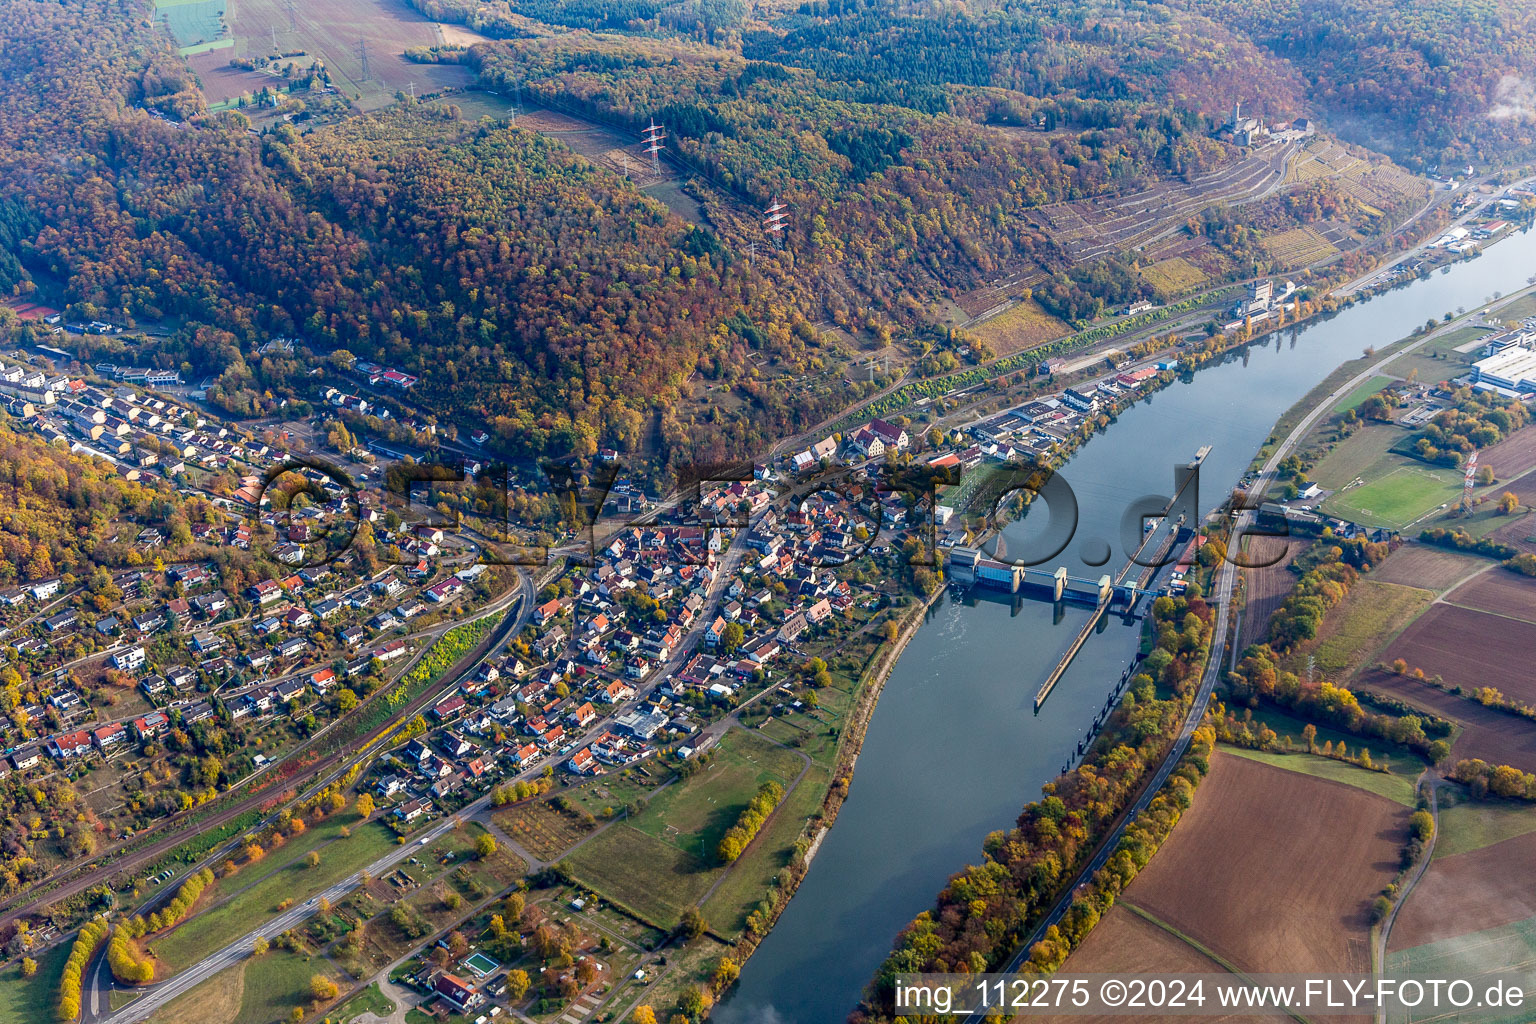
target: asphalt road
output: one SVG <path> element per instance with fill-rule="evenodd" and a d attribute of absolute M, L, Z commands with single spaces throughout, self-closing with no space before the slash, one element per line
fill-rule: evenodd
<path fill-rule="evenodd" d="M 297 904 L 266 923 L 163 982 L 150 987 L 137 999 L 115 1013 L 99 1016 L 98 987 L 93 986 L 87 1018 L 101 1021 L 105 1024 L 135 1024 L 146 1019 L 163 1006 L 217 974 L 253 955 L 253 944 L 259 936 L 270 941 L 283 932 L 296 927 L 313 914 L 321 897 L 337 904 L 359 886 L 364 872 L 378 878 L 455 826 L 449 818 L 407 844 L 395 848 L 357 873 L 351 875 L 301 904 Z M 476 803 L 489 801 L 488 795 Z"/>
<path fill-rule="evenodd" d="M 1002 971 L 1011 974 L 1016 973 L 1028 958 L 1031 947 L 1042 939 L 1050 926 L 1058 923 L 1071 904 L 1076 890 L 1106 864 L 1136 816 L 1145 811 L 1188 749 L 1193 733 L 1203 718 L 1226 661 L 1223 655 L 1229 637 L 1231 597 L 1240 572 L 1231 561 L 1224 561 L 1216 580 L 1212 600 L 1219 610 L 1202 680 L 1175 742 L 1130 811 L 1104 841 L 1091 861 L 1079 874 Z M 1248 489 L 1250 493 L 1263 494 L 1279 463 L 1290 453 L 1323 414 L 1393 360 L 1420 347 L 1457 324 L 1451 324 L 1372 364 L 1319 402 L 1273 451 Z M 1234 528 L 1229 550 L 1238 552 L 1241 534 L 1253 526 L 1254 512 L 1242 511 Z M 982 1024 L 986 1017 L 973 1013 L 967 1024 Z"/>

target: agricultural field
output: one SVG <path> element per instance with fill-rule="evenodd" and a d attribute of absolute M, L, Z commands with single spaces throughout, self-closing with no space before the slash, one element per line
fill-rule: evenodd
<path fill-rule="evenodd" d="M 155 7 L 155 19 L 163 24 L 184 51 L 218 42 L 231 47 L 234 42 L 228 38 L 224 16 L 230 0 L 157 0 Z"/>
<path fill-rule="evenodd" d="M 733 730 L 716 745 L 712 761 L 697 773 L 658 792 L 638 816 L 613 826 L 564 861 L 577 879 L 660 928 L 672 928 L 685 910 L 706 897 L 721 877 L 744 876 L 721 889 L 737 895 L 723 897 L 716 905 L 725 928 L 738 927 L 746 912 L 742 907 L 756 904 L 773 875 L 787 862 L 783 855 L 820 798 L 821 786 L 791 786 L 805 765 L 804 757 L 745 730 Z M 776 780 L 787 789 L 785 800 L 746 855 L 728 869 L 719 864 L 715 851 L 721 836 L 731 827 L 763 781 Z M 802 788 L 815 797 L 807 808 Z"/>
<path fill-rule="evenodd" d="M 967 328 L 967 332 L 988 345 L 996 356 L 1007 356 L 1065 336 L 1073 332 L 1069 326 L 1048 313 L 1031 298 L 1026 301 L 1017 301 L 1004 310 L 980 320 Z"/>
<path fill-rule="evenodd" d="M 1261 198 L 1278 180 L 1299 148 L 1294 142 L 1257 148 L 1189 181 L 1173 180 L 1154 183 L 1130 192 L 1047 205 L 1033 210 L 1031 225 L 1050 234 L 1075 262 L 1085 262 L 1113 252 L 1124 252 L 1212 205 L 1234 205 Z"/>
<path fill-rule="evenodd" d="M 1451 787 L 1444 787 L 1439 796 L 1439 831 L 1434 852 L 1435 858 L 1446 857 L 1479 849 L 1514 838 L 1536 832 L 1536 814 L 1530 806 L 1515 802 L 1496 800 L 1479 801 L 1453 797 Z"/>
<path fill-rule="evenodd" d="M 1536 579 L 1501 570 L 1491 569 L 1464 583 L 1446 595 L 1444 601 L 1455 605 L 1518 619 L 1530 623 L 1536 623 Z"/>
<path fill-rule="evenodd" d="M 1297 576 L 1289 570 L 1290 564 L 1312 546 L 1306 539 L 1297 537 L 1259 537 L 1244 535 L 1244 555 L 1250 563 L 1273 563 L 1243 570 L 1244 590 L 1244 604 L 1238 650 L 1261 640 L 1267 632 L 1269 619 L 1295 587 Z"/>
<path fill-rule="evenodd" d="M 1279 266 L 1286 269 L 1307 265 L 1334 255 L 1338 252 L 1337 248 L 1313 228 L 1304 226 L 1273 234 L 1263 239 L 1262 245 Z"/>
<path fill-rule="evenodd" d="M 1403 762 L 1401 773 L 1375 771 L 1350 763 L 1308 753 L 1285 753 L 1222 747 L 1224 751 L 1246 759 L 1350 786 L 1385 798 L 1410 809 L 1416 805 L 1415 775 L 1407 774 L 1422 768 L 1422 763 Z M 1352 749 L 1367 746 L 1355 737 L 1349 737 Z"/>
<path fill-rule="evenodd" d="M 1536 955 L 1536 918 L 1459 934 L 1453 937 L 1412 947 L 1397 948 L 1397 938 L 1403 919 L 1420 895 L 1416 887 L 1392 934 L 1392 948 L 1388 950 L 1386 972 L 1392 978 L 1465 978 L 1478 987 L 1478 979 L 1488 974 L 1520 973 L 1527 979 L 1524 988 L 1528 991 L 1536 979 L 1532 977 L 1529 966 Z M 1460 1024 L 1529 1024 L 1530 1012 L 1528 999 L 1526 1005 L 1518 1009 L 1506 1008 L 1462 1011 L 1448 1018 L 1443 1008 L 1432 1012 L 1422 1009 L 1408 1013 L 1392 1013 L 1387 1018 L 1388 1024 L 1416 1024 L 1453 1019 Z"/>
<path fill-rule="evenodd" d="M 1378 582 L 1412 586 L 1431 590 L 1439 593 L 1450 589 L 1474 573 L 1484 570 L 1490 565 L 1486 559 L 1422 544 L 1408 543 L 1401 546 L 1379 565 L 1371 569 L 1370 578 Z"/>
<path fill-rule="evenodd" d="M 694 775 L 661 791 L 652 798 L 646 810 L 629 822 L 633 827 L 708 862 L 713 862 L 720 837 L 734 824 L 741 811 L 767 780 L 778 781 L 787 791 L 804 764 L 800 756 L 745 730 L 733 730 L 716 745 L 713 760 Z"/>
<path fill-rule="evenodd" d="M 1069 974 L 1092 973 L 1118 974 L 1221 973 L 1225 967 L 1184 939 L 1124 905 L 1115 905 L 1101 918 L 1083 942 L 1069 957 L 1062 970 Z M 1211 1015 L 1203 1019 L 1217 1022 L 1282 1021 L 1290 1020 L 1284 1014 L 1262 1015 Z M 1071 1018 L 1078 1024 L 1122 1024 L 1127 1018 L 1119 1015 L 1092 1016 L 1084 1015 Z M 1137 1021 L 1174 1023 L 1189 1020 L 1188 1016 L 1137 1015 Z"/>
<path fill-rule="evenodd" d="M 1430 712 L 1458 723 L 1461 727 L 1453 744 L 1452 760 L 1479 758 L 1493 764 L 1509 764 L 1527 771 L 1536 771 L 1536 723 L 1436 688 L 1423 681 L 1377 669 L 1368 669 L 1356 678 L 1354 687 L 1382 692 L 1409 702 Z"/>
<path fill-rule="evenodd" d="M 806 821 L 819 810 L 830 782 L 830 774 L 819 766 L 812 769 L 786 799 L 780 810 L 701 907 L 701 911 L 715 930 L 729 937 L 736 937 L 745 926 L 747 916 L 755 904 L 763 899 L 781 871 L 790 865 L 797 839 L 802 835 Z"/>
<path fill-rule="evenodd" d="M 664 931 L 675 928 L 684 911 L 704 896 L 722 869 L 680 848 L 664 842 L 621 822 L 588 842 L 563 862 L 576 880 Z"/>
<path fill-rule="evenodd" d="M 1208 280 L 1207 275 L 1197 266 L 1182 256 L 1173 256 L 1141 269 L 1140 274 L 1143 280 L 1165 294 L 1171 296 L 1178 296 L 1194 289 Z"/>
<path fill-rule="evenodd" d="M 1335 680 L 1348 680 L 1365 665 L 1373 662 L 1375 653 L 1406 627 L 1435 597 L 1431 591 L 1366 578 L 1357 582 L 1341 604 L 1329 611 L 1314 640 L 1302 645 L 1287 658 L 1285 668 L 1304 675 L 1310 660 L 1323 677 Z"/>
<path fill-rule="evenodd" d="M 1536 834 L 1526 834 L 1452 856 L 1436 857 L 1403 906 L 1390 936 L 1390 950 L 1400 951 L 1502 926 L 1516 924 L 1536 916 L 1536 894 L 1525 871 L 1510 870 L 1512 865 L 1529 865 L 1536 859 Z M 1490 963 L 1506 964 L 1513 961 L 1495 960 Z"/>
<path fill-rule="evenodd" d="M 1479 457 L 1479 465 L 1491 466 L 1501 480 L 1513 480 L 1536 468 L 1536 425 L 1530 425 L 1516 431 L 1498 443 L 1482 451 Z"/>
<path fill-rule="evenodd" d="M 320 0 L 294 5 L 291 12 L 286 0 L 205 0 L 199 5 L 224 9 L 233 45 L 190 58 L 208 101 L 215 104 L 253 93 L 277 80 L 262 71 L 246 72 L 228 67 L 230 58 L 260 58 L 274 53 L 274 31 L 277 50 L 286 53 L 298 51 L 325 64 L 341 93 L 368 111 L 393 102 L 395 94 L 414 85 L 417 94 L 433 93 L 447 86 L 464 86 L 471 80 L 467 69 L 453 65 L 412 64 L 402 55 L 409 46 L 435 46 L 443 40 L 437 27 L 400 0 Z M 363 55 L 366 48 L 368 74 L 363 73 Z M 308 63 L 304 58 L 292 58 L 298 64 Z"/>
<path fill-rule="evenodd" d="M 1462 492 L 1462 475 L 1449 469 L 1434 469 L 1403 459 L 1401 464 L 1357 487 L 1348 488 L 1329 497 L 1322 506 L 1324 513 L 1369 526 L 1403 530 L 1422 520 L 1437 509 L 1458 499 Z"/>
<path fill-rule="evenodd" d="M 1335 179 L 1341 190 L 1360 200 L 1366 207 L 1366 212 L 1378 215 L 1382 206 L 1391 206 L 1407 200 L 1421 200 L 1429 194 L 1427 182 L 1389 162 L 1372 163 L 1351 153 L 1345 146 L 1328 138 L 1318 137 L 1310 141 L 1288 168 L 1286 183 L 1303 183 L 1325 177 Z"/>
<path fill-rule="evenodd" d="M 1120 899 L 1145 910 L 1240 970 L 1278 972 L 1361 972 L 1370 970 L 1369 903 L 1392 879 L 1406 831 L 1408 808 L 1363 790 L 1218 751 L 1211 757 L 1211 770 L 1174 832 Z"/>
<path fill-rule="evenodd" d="M 1512 518 L 1488 532 L 1487 536 L 1501 543 L 1508 544 L 1525 553 L 1536 553 L 1536 521 L 1528 510 L 1522 515 Z M 1489 492 L 1498 495 L 1508 491 L 1514 493 L 1526 509 L 1536 506 L 1536 473 L 1530 473 L 1510 485 L 1496 484 Z"/>
<path fill-rule="evenodd" d="M 1536 648 L 1536 624 L 1466 608 L 1437 604 L 1417 619 L 1382 653 L 1381 660 L 1389 662 L 1401 657 L 1411 669 L 1420 669 L 1428 676 L 1440 676 L 1449 684 L 1470 688 L 1491 686 L 1526 703 L 1536 704 L 1536 677 L 1530 673 L 1529 656 Z M 1527 725 L 1536 732 L 1536 722 Z"/>
<path fill-rule="evenodd" d="M 493 819 L 500 828 L 536 857 L 548 861 L 553 861 L 592 832 L 596 825 L 570 813 L 557 810 L 546 799 L 527 802 L 493 814 Z"/>

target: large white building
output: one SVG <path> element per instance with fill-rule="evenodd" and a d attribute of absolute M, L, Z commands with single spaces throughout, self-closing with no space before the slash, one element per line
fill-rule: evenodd
<path fill-rule="evenodd" d="M 1536 392 L 1536 350 L 1519 346 L 1513 346 L 1473 363 L 1475 387 L 1481 390 L 1494 390 L 1512 397 Z"/>

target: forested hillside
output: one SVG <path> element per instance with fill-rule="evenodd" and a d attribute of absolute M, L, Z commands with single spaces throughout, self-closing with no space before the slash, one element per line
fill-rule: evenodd
<path fill-rule="evenodd" d="M 262 361 L 245 362 L 240 352 L 272 334 L 299 335 L 321 352 L 340 347 L 388 361 L 423 377 L 421 392 L 436 410 L 484 419 L 517 451 L 591 454 L 599 437 L 630 448 L 654 430 L 672 459 L 737 451 L 817 412 L 799 395 L 754 389 L 755 404 L 739 415 L 696 425 L 676 418 L 677 386 L 696 369 L 717 380 L 742 378 L 754 350 L 799 366 L 816 336 L 802 313 L 765 295 L 760 275 L 621 180 L 529 130 L 478 128 L 443 110 L 404 109 L 301 135 L 286 125 L 258 139 L 233 112 L 176 128 L 137 109 L 148 104 L 190 113 L 197 97 L 161 38 L 103 3 L 81 0 L 70 23 L 61 6 L 7 2 L 0 73 L 23 86 L 0 100 L 0 128 L 17 143 L 3 154 L 5 200 L 20 205 L 6 225 L 47 224 L 19 245 L 25 260 L 69 281 L 69 298 L 89 303 L 81 312 L 150 318 L 181 317 L 219 327 L 188 345 L 198 373 L 230 369 L 211 396 L 239 415 L 271 411 Z"/>
<path fill-rule="evenodd" d="M 1483 100 L 1515 110 L 1524 93 L 1497 77 L 1520 53 L 1498 42 L 1518 17 L 1508 5 L 1482 4 L 1454 26 L 1388 17 L 1398 0 L 1373 0 L 1383 15 L 1367 29 L 1339 14 L 1305 44 L 1287 22 L 1301 15 L 1284 0 L 1251 4 L 974 3 L 933 9 L 825 0 L 751 17 L 737 0 L 696 3 L 553 4 L 538 0 L 414 0 L 427 15 L 468 23 L 503 40 L 417 58 L 465 61 L 487 87 L 633 135 L 653 119 L 668 126 L 668 155 L 690 173 L 705 216 L 691 225 L 617 173 L 524 126 L 473 122 L 450 107 L 402 102 L 391 111 L 322 123 L 266 119 L 258 131 L 236 110 L 211 113 L 145 0 L 0 1 L 0 140 L 0 288 L 27 289 L 28 268 L 60 283 L 76 315 L 163 321 L 182 328 L 161 345 L 161 359 L 219 379 L 209 397 L 234 415 L 270 415 L 301 390 L 312 359 L 343 349 L 422 377 L 414 397 L 443 418 L 488 427 L 512 454 L 588 456 L 604 444 L 647 454 L 654 463 L 739 454 L 823 418 L 858 396 L 791 385 L 834 360 L 818 324 L 834 323 L 881 344 L 904 331 L 931 339 L 960 296 L 1006 279 L 1036 282 L 1047 308 L 1068 319 L 1151 292 L 1114 254 L 1075 268 L 1037 208 L 1107 195 L 1159 177 L 1191 180 L 1238 160 L 1238 147 L 1211 137 L 1235 99 L 1272 117 L 1307 115 L 1318 102 L 1365 116 L 1425 92 L 1426 132 L 1454 154 L 1520 144 L 1526 119 L 1473 117 Z M 758 212 L 776 199 L 792 209 L 786 246 L 767 245 Z M 1354 73 L 1386 49 L 1422 72 L 1400 81 Z M 274 334 L 300 337 L 300 353 L 256 358 L 254 348 Z M 1219 238 L 1238 266 L 1260 266 L 1235 228 Z M 1476 88 L 1443 77 L 1489 51 Z M 548 30 L 548 24 L 615 30 L 609 34 Z"/>
<path fill-rule="evenodd" d="M 1172 0 L 1175 10 L 1202 14 L 1231 27 L 1295 68 L 1307 81 L 1311 99 L 1341 133 L 1386 152 L 1409 167 L 1495 161 L 1530 152 L 1536 141 L 1536 84 L 1528 77 L 1536 65 L 1536 7 L 1519 0 Z"/>
<path fill-rule="evenodd" d="M 671 153 L 713 185 L 756 209 L 781 200 L 794 208 L 793 249 L 819 269 L 834 308 L 852 309 L 869 302 L 910 324 L 923 319 L 926 302 L 952 289 L 967 289 L 1009 268 L 1054 266 L 1061 259 L 1052 242 L 1024 213 L 1036 205 L 1097 194 L 1140 173 L 1206 166 L 1227 155 L 1222 146 L 1196 133 L 1165 109 L 1134 103 L 1092 104 L 954 89 L 922 101 L 940 112 L 917 109 L 906 96 L 872 101 L 863 82 L 831 80 L 777 63 L 742 60 L 720 51 L 664 52 L 644 41 L 537 40 L 475 49 L 473 55 L 488 86 L 509 92 L 514 84 L 542 102 L 638 132 L 652 119 L 669 127 Z M 947 111 L 972 109 L 984 120 L 995 103 L 1008 109 L 1005 119 L 1025 123 L 1044 117 L 1069 130 L 1048 133 L 1011 130 Z"/>
<path fill-rule="evenodd" d="M 104 463 L 48 444 L 37 435 L 13 430 L 9 418 L 0 412 L 0 587 L 53 578 L 68 572 L 83 577 L 97 564 L 117 566 L 129 563 L 135 536 L 140 526 L 156 526 L 185 544 L 190 517 L 208 513 L 209 507 L 204 501 L 184 502 L 166 481 L 129 482 Z"/>

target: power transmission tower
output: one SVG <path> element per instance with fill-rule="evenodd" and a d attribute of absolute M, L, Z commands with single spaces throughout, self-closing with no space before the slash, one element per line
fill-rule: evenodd
<path fill-rule="evenodd" d="M 296 32 L 296 4 L 295 0 L 286 0 L 285 6 L 288 14 L 290 32 Z"/>
<path fill-rule="evenodd" d="M 366 39 L 361 39 L 359 46 L 361 69 L 361 77 L 360 81 L 365 82 L 370 81 L 370 74 L 369 61 L 366 43 Z"/>
<path fill-rule="evenodd" d="M 653 173 L 659 176 L 659 154 L 664 148 L 664 141 L 666 137 L 664 126 L 656 125 L 653 120 L 646 132 L 645 137 L 642 141 L 645 146 L 644 152 L 650 154 L 652 159 Z"/>
<path fill-rule="evenodd" d="M 754 240 L 746 243 L 745 250 L 747 254 L 749 265 L 749 272 L 753 267 L 753 259 L 757 250 L 757 242 Z"/>
<path fill-rule="evenodd" d="M 764 213 L 762 222 L 764 231 L 775 240 L 775 244 L 782 245 L 783 232 L 787 231 L 789 214 L 787 206 L 776 199 Z"/>

